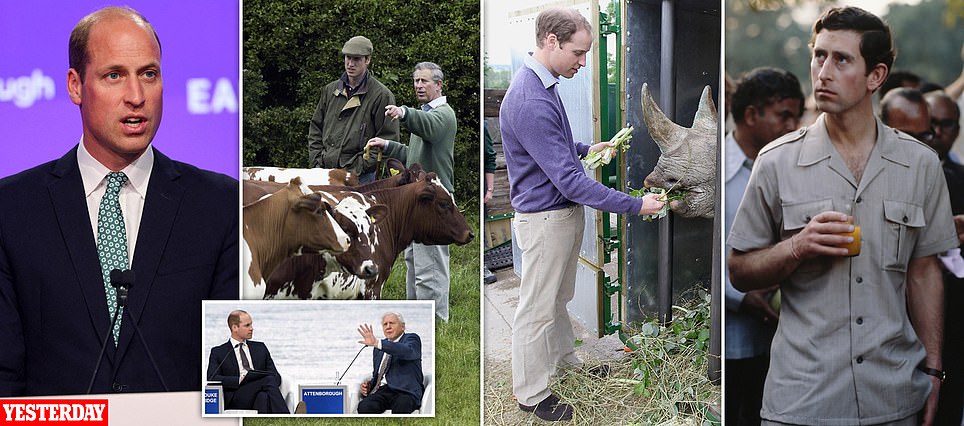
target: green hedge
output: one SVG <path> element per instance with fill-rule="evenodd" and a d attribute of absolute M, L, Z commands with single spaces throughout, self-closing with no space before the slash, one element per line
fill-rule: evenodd
<path fill-rule="evenodd" d="M 363 35 L 373 41 L 374 49 L 370 70 L 394 93 L 398 104 L 417 106 L 411 76 L 414 65 L 422 60 L 440 64 L 446 76 L 443 93 L 456 111 L 459 129 L 455 146 L 455 178 L 456 196 L 462 208 L 476 210 L 478 205 L 479 135 L 480 96 L 479 83 L 480 9 L 479 0 L 430 1 L 356 0 L 322 1 L 298 0 L 245 0 L 243 10 L 243 164 L 248 165 L 270 165 L 284 167 L 307 167 L 307 136 L 310 120 L 323 87 L 343 73 L 342 45 L 352 36 Z M 406 144 L 409 136 L 403 128 L 401 139 Z"/>

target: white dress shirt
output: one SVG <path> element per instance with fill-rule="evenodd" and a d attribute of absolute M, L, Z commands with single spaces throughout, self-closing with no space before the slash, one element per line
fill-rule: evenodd
<path fill-rule="evenodd" d="M 128 249 L 128 267 L 132 265 L 138 232 L 154 160 L 153 149 L 149 146 L 147 150 L 137 159 L 122 170 L 128 178 L 128 182 L 122 187 L 119 195 L 120 207 L 124 219 Z M 96 160 L 86 149 L 82 138 L 77 151 L 78 165 L 83 183 L 91 227 L 95 243 L 97 242 L 97 225 L 100 203 L 106 191 L 106 175 L 112 171 Z"/>

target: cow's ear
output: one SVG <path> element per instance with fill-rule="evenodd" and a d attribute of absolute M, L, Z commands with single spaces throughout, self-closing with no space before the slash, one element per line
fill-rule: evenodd
<path fill-rule="evenodd" d="M 388 213 L 388 207 L 383 204 L 376 204 L 371 207 L 366 211 L 369 217 L 372 224 L 378 223 L 386 217 Z"/>
<path fill-rule="evenodd" d="M 293 206 L 292 205 L 292 210 L 299 210 L 304 209 L 310 211 L 315 211 L 324 203 L 319 195 L 315 193 L 306 195 L 300 196 Z M 324 205 L 327 207 L 327 204 Z"/>

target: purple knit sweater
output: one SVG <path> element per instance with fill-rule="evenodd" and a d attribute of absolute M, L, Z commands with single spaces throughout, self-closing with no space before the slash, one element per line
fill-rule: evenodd
<path fill-rule="evenodd" d="M 500 112 L 500 120 L 503 148 L 506 159 L 512 205 L 517 212 L 526 213 L 554 210 L 577 204 L 586 205 L 599 210 L 625 214 L 635 214 L 640 211 L 642 200 L 607 187 L 587 176 L 579 160 L 588 153 L 589 146 L 582 143 L 575 143 L 563 104 L 557 94 L 557 83 L 547 89 L 535 71 L 528 64 L 517 72 L 504 98 Z M 536 62 L 533 66 L 542 66 Z"/>

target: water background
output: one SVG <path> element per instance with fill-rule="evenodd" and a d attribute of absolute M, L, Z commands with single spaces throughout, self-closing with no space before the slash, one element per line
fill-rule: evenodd
<path fill-rule="evenodd" d="M 389 311 L 401 313 L 405 317 L 406 333 L 418 333 L 422 344 L 422 366 L 424 374 L 434 374 L 435 355 L 434 310 L 433 301 L 205 301 L 203 305 L 202 378 L 205 374 L 211 348 L 226 342 L 231 336 L 226 322 L 228 314 L 235 309 L 246 310 L 252 317 L 254 330 L 252 340 L 266 343 L 278 372 L 296 384 L 332 384 L 345 370 L 363 345 L 357 342 L 362 339 L 356 328 L 362 323 L 371 324 L 376 338 L 384 338 L 380 324 L 382 314 Z M 358 384 L 372 374 L 372 348 L 366 346 L 342 380 L 342 384 Z"/>

